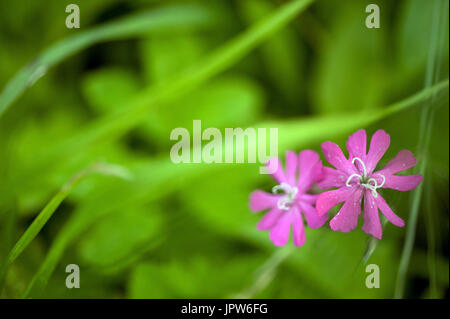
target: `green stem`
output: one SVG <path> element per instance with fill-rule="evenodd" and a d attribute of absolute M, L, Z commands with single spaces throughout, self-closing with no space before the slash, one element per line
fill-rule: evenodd
<path fill-rule="evenodd" d="M 8 254 L 0 270 L 0 292 L 3 288 L 6 275 L 9 267 L 19 256 L 38 234 L 62 202 L 79 182 L 92 173 L 101 173 L 109 175 L 114 175 L 126 178 L 126 175 L 117 166 L 98 162 L 93 164 L 78 172 L 64 185 L 61 188 L 52 198 L 33 221 Z"/>
<path fill-rule="evenodd" d="M 411 209 L 409 215 L 405 241 L 399 265 L 395 290 L 395 298 L 403 298 L 405 287 L 407 274 L 414 244 L 417 224 L 424 184 L 429 179 L 425 176 L 428 160 L 428 148 L 431 137 L 432 126 L 435 110 L 431 107 L 433 102 L 436 98 L 436 92 L 434 92 L 426 102 L 422 111 L 418 149 L 419 161 L 417 172 L 426 178 L 412 193 Z M 433 82 L 437 81 L 439 74 L 439 61 L 436 68 L 436 60 L 439 60 L 439 51 L 437 46 L 439 33 L 445 33 L 446 18 L 440 15 L 448 12 L 448 2 L 436 1 L 433 14 L 433 28 L 431 33 L 425 85 L 426 90 L 430 89 Z M 441 7 L 442 3 L 446 6 L 444 11 Z M 443 38 L 441 35 L 441 43 Z"/>

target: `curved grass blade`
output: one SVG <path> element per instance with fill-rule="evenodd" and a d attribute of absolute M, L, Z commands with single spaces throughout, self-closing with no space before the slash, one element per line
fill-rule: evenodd
<path fill-rule="evenodd" d="M 275 251 L 266 261 L 263 265 L 256 270 L 254 274 L 254 280 L 251 285 L 242 291 L 234 294 L 229 297 L 231 299 L 252 299 L 256 295 L 265 289 L 274 279 L 276 275 L 278 269 L 283 262 L 287 258 L 292 254 L 294 250 L 294 246 L 288 246 Z"/>
<path fill-rule="evenodd" d="M 181 29 L 204 26 L 213 22 L 214 20 L 212 12 L 201 6 L 189 5 L 178 5 L 154 9 L 130 16 L 77 34 L 60 41 L 43 52 L 34 60 L 23 68 L 11 79 L 2 92 L 0 96 L 0 118 L 10 106 L 27 88 L 31 86 L 48 71 L 48 69 L 62 61 L 66 58 L 94 44 L 102 42 L 127 38 L 148 33 L 148 32 L 169 29 Z"/>
<path fill-rule="evenodd" d="M 271 122 L 261 123 L 256 127 L 278 127 L 283 140 L 279 147 L 280 151 L 295 147 L 303 147 L 314 141 L 343 134 L 355 129 L 369 125 L 390 115 L 407 109 L 416 106 L 433 94 L 437 95 L 448 90 L 448 79 L 430 88 L 424 90 L 406 99 L 385 108 L 381 108 L 370 113 L 351 114 L 336 116 L 312 118 L 286 122 Z M 161 172 L 171 164 L 164 153 L 164 161 L 153 161 L 145 166 L 149 166 L 148 173 L 136 174 L 143 182 L 133 188 L 121 193 L 123 197 L 119 198 L 107 196 L 116 200 L 107 207 L 102 207 L 103 211 L 98 214 L 102 216 L 109 213 L 114 209 L 120 209 L 126 206 L 128 202 L 139 203 L 155 200 L 183 185 L 171 182 L 175 176 L 184 183 L 188 183 L 191 178 L 207 173 L 212 169 L 219 167 L 221 165 L 203 164 L 182 166 L 176 165 L 170 166 L 170 170 L 155 178 L 154 172 Z M 83 231 L 95 223 L 99 216 L 93 216 L 90 210 L 74 216 L 67 222 L 55 240 L 47 256 L 22 297 L 28 298 L 40 295 L 65 251 Z M 164 192 L 154 192 L 161 189 L 161 185 L 164 185 Z M 329 124 L 342 123 L 341 125 L 331 125 Z"/>
<path fill-rule="evenodd" d="M 439 298 L 437 275 L 437 262 L 435 230 L 435 217 L 432 211 L 433 209 L 432 200 L 433 184 L 429 181 L 425 187 L 425 206 L 428 213 L 426 214 L 425 219 L 425 225 L 428 244 L 427 257 L 428 272 L 430 285 L 429 286 L 430 298 L 435 299 Z"/>
<path fill-rule="evenodd" d="M 377 247 L 380 240 L 372 236 L 370 236 L 367 243 L 366 249 L 360 262 L 358 266 L 361 265 L 365 265 L 375 251 Z M 383 216 L 381 216 L 382 221 L 381 222 L 381 228 L 384 229 L 384 228 L 387 223 L 387 219 Z"/>
<path fill-rule="evenodd" d="M 437 82 L 440 70 L 440 52 L 443 48 L 445 37 L 447 34 L 448 8 L 448 1 L 436 1 L 433 13 L 433 30 L 430 39 L 430 46 L 425 81 L 425 88 L 429 88 L 433 82 Z M 414 243 L 418 217 L 424 185 L 428 180 L 424 180 L 411 194 L 411 208 L 409 216 L 409 221 L 406 232 L 406 236 L 398 271 L 396 285 L 394 294 L 395 298 L 403 298 L 404 294 L 406 279 Z M 426 178 L 426 173 L 428 161 L 428 147 L 432 132 L 433 121 L 435 110 L 432 106 L 436 99 L 436 95 L 432 94 L 426 103 L 422 111 L 418 149 L 419 158 L 418 163 L 417 172 Z"/>
<path fill-rule="evenodd" d="M 69 194 L 73 188 L 81 182 L 84 178 L 93 173 L 98 173 L 111 176 L 114 176 L 125 179 L 130 179 L 131 177 L 127 170 L 120 166 L 116 165 L 97 162 L 76 173 L 53 197 L 38 215 L 20 238 L 9 253 L 0 270 L 0 291 L 2 290 L 5 278 L 9 267 L 26 248 L 45 225 L 62 202 Z"/>
<path fill-rule="evenodd" d="M 268 17 L 257 23 L 220 48 L 214 53 L 202 60 L 199 65 L 194 65 L 180 75 L 163 84 L 148 88 L 127 102 L 127 106 L 119 111 L 106 116 L 92 123 L 85 129 L 59 144 L 47 152 L 38 160 L 34 162 L 31 171 L 41 170 L 45 167 L 49 167 L 48 163 L 93 145 L 97 142 L 101 142 L 118 138 L 145 120 L 149 110 L 169 102 L 204 83 L 209 79 L 230 67 L 277 30 L 281 28 L 307 7 L 314 0 L 296 0 L 283 5 Z"/>

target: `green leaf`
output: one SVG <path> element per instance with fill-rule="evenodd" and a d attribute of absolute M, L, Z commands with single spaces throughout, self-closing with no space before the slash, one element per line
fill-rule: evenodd
<path fill-rule="evenodd" d="M 163 232 L 161 221 L 160 212 L 154 208 L 146 208 L 136 209 L 133 207 L 129 209 L 125 209 L 107 216 L 98 223 L 86 234 L 78 245 L 80 257 L 85 264 L 96 269 L 101 272 L 102 267 L 114 265 L 131 254 L 135 250 L 139 248 L 143 245 L 148 245 L 151 239 Z"/>
<path fill-rule="evenodd" d="M 243 76 L 233 75 L 227 75 L 218 78 L 203 86 L 201 90 L 196 90 L 169 104 L 164 108 L 147 120 L 142 127 L 142 131 L 153 141 L 165 146 L 173 144 L 169 137 L 172 130 L 177 127 L 185 127 L 192 135 L 192 126 L 193 120 L 201 120 L 202 128 L 205 129 L 209 127 L 221 128 L 241 126 L 253 122 L 261 117 L 262 109 L 264 98 L 263 93 L 260 87 L 250 79 Z"/>
<path fill-rule="evenodd" d="M 225 260 L 214 260 L 206 256 L 193 258 L 187 261 L 178 260 L 162 263 L 147 263 L 139 264 L 134 270 L 130 278 L 128 285 L 128 293 L 131 298 L 184 298 L 188 296 L 191 298 L 225 298 L 241 289 L 250 282 L 254 269 L 263 262 L 260 256 L 243 256 L 237 255 L 231 256 Z"/>
<path fill-rule="evenodd" d="M 142 41 L 140 45 L 140 53 L 143 63 L 146 78 L 149 84 L 161 84 L 171 79 L 175 75 L 180 74 L 195 63 L 198 63 L 200 59 L 205 53 L 204 43 L 199 37 L 193 34 L 185 33 L 173 34 L 168 37 L 167 34 L 157 34 L 152 36 L 148 39 Z"/>
<path fill-rule="evenodd" d="M 125 69 L 115 68 L 104 68 L 89 74 L 83 79 L 82 86 L 82 91 L 92 107 L 100 114 L 106 114 L 112 112 L 118 108 L 124 106 L 128 98 L 129 98 L 138 92 L 140 86 L 135 74 Z"/>

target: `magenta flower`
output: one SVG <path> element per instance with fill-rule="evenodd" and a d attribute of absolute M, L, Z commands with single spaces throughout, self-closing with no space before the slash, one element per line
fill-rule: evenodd
<path fill-rule="evenodd" d="M 378 212 L 379 208 L 384 216 L 393 224 L 400 227 L 404 227 L 404 221 L 394 213 L 383 198 L 378 192 L 380 188 L 389 188 L 401 191 L 408 191 L 415 188 L 423 179 L 422 175 L 399 176 L 394 174 L 412 167 L 417 163 L 413 154 L 407 150 L 400 151 L 394 158 L 390 160 L 384 168 L 378 171 L 374 171 L 378 163 L 390 145 L 390 137 L 384 130 L 378 130 L 371 139 L 369 151 L 366 155 L 366 130 L 359 130 L 349 137 L 346 144 L 349 154 L 348 160 L 344 155 L 338 145 L 330 141 L 322 143 L 322 149 L 326 158 L 336 169 L 324 167 L 324 179 L 317 185 L 321 188 L 327 189 L 333 187 L 338 187 L 338 189 L 325 192 L 319 195 L 316 206 L 319 215 L 323 215 L 339 203 L 345 202 L 339 211 L 330 222 L 331 228 L 336 231 L 349 232 L 357 226 L 358 217 L 361 212 L 361 203 L 364 198 L 363 231 L 379 239 L 382 237 L 382 229 Z"/>
<path fill-rule="evenodd" d="M 286 169 L 284 173 L 279 158 L 274 158 L 270 159 L 266 166 L 275 165 L 276 169 L 272 176 L 278 184 L 272 190 L 273 194 L 258 190 L 254 191 L 250 196 L 250 209 L 255 212 L 269 209 L 269 211 L 257 225 L 258 230 L 270 230 L 270 239 L 277 246 L 284 246 L 289 240 L 290 229 L 292 224 L 293 241 L 295 246 L 302 246 L 305 242 L 305 232 L 302 217 L 302 213 L 304 215 L 309 228 L 317 228 L 322 226 L 329 217 L 325 215 L 319 216 L 314 206 L 318 195 L 313 195 L 307 193 L 322 176 L 322 165 L 319 156 L 316 152 L 309 150 L 304 150 L 297 156 L 295 152 L 289 150 L 286 154 Z M 299 176 L 297 176 L 299 170 Z"/>

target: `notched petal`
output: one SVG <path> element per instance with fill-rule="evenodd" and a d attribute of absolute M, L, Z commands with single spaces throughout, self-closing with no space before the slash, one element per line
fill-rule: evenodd
<path fill-rule="evenodd" d="M 364 161 L 366 156 L 366 149 L 367 139 L 366 132 L 364 129 L 360 129 L 349 137 L 346 143 L 347 150 L 349 151 L 349 158 L 352 158 L 357 157 Z"/>
<path fill-rule="evenodd" d="M 383 184 L 383 188 L 389 188 L 400 191 L 408 191 L 413 189 L 417 187 L 423 179 L 423 176 L 419 174 L 415 175 L 401 176 L 392 175 L 390 176 L 386 176 L 386 181 L 384 185 Z"/>
<path fill-rule="evenodd" d="M 364 211 L 363 215 L 364 223 L 362 229 L 364 232 L 375 237 L 375 238 L 380 239 L 382 238 L 382 228 L 378 211 L 378 207 L 375 201 L 375 199 L 370 190 L 365 190 L 364 207 Z"/>
<path fill-rule="evenodd" d="M 338 231 L 345 232 L 349 232 L 356 228 L 358 222 L 358 218 L 361 212 L 361 208 L 362 190 L 357 188 L 345 202 L 341 208 L 338 213 L 330 222 L 330 226 L 333 230 Z"/>
<path fill-rule="evenodd" d="M 368 154 L 367 155 L 365 163 L 367 168 L 368 174 L 372 173 L 379 161 L 383 156 L 389 147 L 390 143 L 390 136 L 383 130 L 377 130 L 372 137 Z"/>

